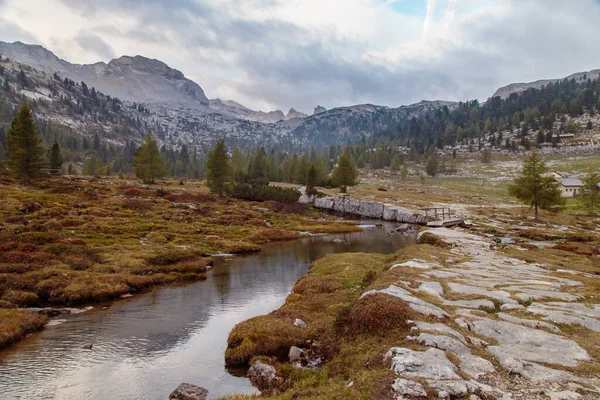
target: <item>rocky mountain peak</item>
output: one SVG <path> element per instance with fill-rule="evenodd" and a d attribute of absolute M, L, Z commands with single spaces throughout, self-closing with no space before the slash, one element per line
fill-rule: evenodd
<path fill-rule="evenodd" d="M 313 115 L 314 115 L 322 113 L 328 111 L 325 108 L 319 105 L 318 105 L 314 108 Z"/>
<path fill-rule="evenodd" d="M 101 62 L 93 64 L 73 64 L 59 58 L 55 54 L 39 45 L 30 45 L 19 42 L 9 43 L 0 41 L 0 54 L 49 74 L 57 73 L 60 77 L 67 77 L 77 82 L 83 81 L 90 87 L 94 87 L 104 93 L 128 101 L 155 104 L 162 104 L 174 106 L 184 106 L 201 109 L 208 107 L 209 102 L 202 89 L 199 85 L 185 77 L 183 73 L 170 67 L 161 61 L 140 56 L 124 56 L 111 60 L 108 64 Z"/>
<path fill-rule="evenodd" d="M 291 119 L 300 118 L 304 118 L 308 115 L 297 111 L 293 108 L 290 108 L 290 109 L 287 114 L 285 119 L 287 120 Z"/>

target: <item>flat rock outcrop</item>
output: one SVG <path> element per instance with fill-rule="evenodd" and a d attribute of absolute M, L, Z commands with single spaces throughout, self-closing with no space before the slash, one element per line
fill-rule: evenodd
<path fill-rule="evenodd" d="M 426 224 L 427 220 L 424 216 L 407 209 L 398 206 L 370 201 L 333 196 L 325 196 L 327 197 L 316 198 L 314 202 L 315 207 L 326 210 L 368 218 L 382 219 L 386 221 L 392 221 L 415 224 Z"/>
<path fill-rule="evenodd" d="M 400 298 L 420 314 L 413 321 L 410 335 L 402 339 L 383 356 L 396 376 L 391 388 L 399 399 L 421 399 L 433 390 L 439 398 L 520 399 L 557 399 L 562 398 L 595 399 L 600 397 L 600 379 L 591 377 L 585 371 L 587 366 L 599 362 L 586 349 L 584 344 L 568 334 L 568 326 L 587 328 L 592 332 L 600 331 L 600 304 L 594 304 L 593 297 L 585 298 L 581 293 L 583 282 L 554 273 L 544 266 L 522 261 L 497 252 L 486 238 L 470 234 L 461 229 L 440 228 L 430 232 L 450 244 L 453 257 L 446 259 L 435 257 L 436 261 L 428 261 L 416 258 L 393 264 L 388 268 L 400 272 L 406 268 L 407 274 L 384 289 L 366 291 L 363 296 L 379 293 Z M 510 384 L 500 383 L 502 376 L 517 377 L 519 388 L 515 389 Z M 416 350 L 410 343 L 419 345 Z"/>

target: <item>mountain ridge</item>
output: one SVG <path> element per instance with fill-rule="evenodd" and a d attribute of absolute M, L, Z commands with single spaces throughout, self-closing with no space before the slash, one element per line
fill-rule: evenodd
<path fill-rule="evenodd" d="M 491 97 L 500 97 L 504 99 L 510 96 L 510 94 L 519 93 L 531 88 L 538 89 L 551 83 L 559 82 L 565 79 L 580 81 L 584 79 L 596 79 L 600 77 L 600 69 L 595 69 L 593 70 L 574 73 L 562 78 L 536 80 L 532 82 L 527 82 L 511 83 L 505 86 L 498 88 Z"/>

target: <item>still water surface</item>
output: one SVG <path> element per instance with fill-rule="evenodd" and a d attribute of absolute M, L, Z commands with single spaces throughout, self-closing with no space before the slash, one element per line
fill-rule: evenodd
<path fill-rule="evenodd" d="M 205 281 L 187 285 L 166 287 L 112 304 L 107 310 L 96 310 L 81 314 L 57 317 L 66 321 L 46 328 L 43 332 L 33 335 L 6 351 L 0 352 L 0 399 L 167 399 L 170 392 L 182 382 L 188 382 L 207 388 L 212 398 L 239 393 L 256 393 L 247 379 L 225 369 L 224 356 L 228 334 L 237 323 L 255 316 L 268 313 L 282 305 L 295 282 L 306 273 L 310 263 L 325 254 L 343 252 L 364 252 L 393 253 L 403 246 L 414 242 L 414 238 L 389 233 L 396 225 L 387 223 L 382 227 L 372 227 L 357 233 L 312 237 L 290 242 L 266 245 L 260 253 L 227 259 L 217 258 Z M 81 345 L 94 342 L 93 350 L 83 350 Z M 341 239 L 346 243 L 338 243 L 334 239 Z"/>

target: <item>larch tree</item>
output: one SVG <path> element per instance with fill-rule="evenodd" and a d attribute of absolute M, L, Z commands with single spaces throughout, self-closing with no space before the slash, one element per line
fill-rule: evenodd
<path fill-rule="evenodd" d="M 587 209 L 590 214 L 595 214 L 595 210 L 600 204 L 600 174 L 597 169 L 590 168 L 588 174 L 582 180 L 583 185 L 580 192 L 579 196 L 579 200 L 582 205 Z"/>
<path fill-rule="evenodd" d="M 548 175 L 549 170 L 539 154 L 535 151 L 524 158 L 522 170 L 509 186 L 508 191 L 510 195 L 527 204 L 535 210 L 535 222 L 539 221 L 539 213 L 538 209 L 549 210 L 553 210 L 561 208 L 565 204 L 565 200 L 561 195 L 561 191 L 559 185 L 552 176 Z"/>
<path fill-rule="evenodd" d="M 151 134 L 148 134 L 145 139 L 142 145 L 135 154 L 134 159 L 134 170 L 137 177 L 142 179 L 144 183 L 155 183 L 156 179 L 167 175 L 168 170 L 163 157 L 157 145 L 157 143 Z"/>
<path fill-rule="evenodd" d="M 45 163 L 44 156 L 45 150 L 43 146 L 42 141 L 37 132 L 37 127 L 27 103 L 24 103 L 16 117 L 12 122 L 7 134 L 6 142 L 7 152 L 7 159 L 5 163 L 14 174 L 28 182 L 39 176 Z"/>
<path fill-rule="evenodd" d="M 346 193 L 348 186 L 355 186 L 357 183 L 358 173 L 356 169 L 347 156 L 344 154 L 339 157 L 337 166 L 332 173 L 332 183 L 334 187 L 339 187 L 341 193 Z"/>
<path fill-rule="evenodd" d="M 228 192 L 232 177 L 232 169 L 231 167 L 227 148 L 223 140 L 219 140 L 216 144 L 214 149 L 209 153 L 207 165 L 207 185 L 211 191 L 221 197 L 222 197 Z"/>
<path fill-rule="evenodd" d="M 49 168 L 52 169 L 57 170 L 61 170 L 64 159 L 59 145 L 55 140 L 48 154 L 49 164 Z"/>

